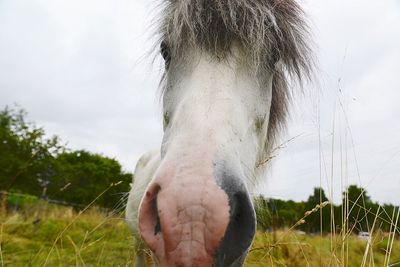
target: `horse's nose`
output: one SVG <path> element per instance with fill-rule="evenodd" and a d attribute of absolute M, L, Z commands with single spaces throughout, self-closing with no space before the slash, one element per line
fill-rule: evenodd
<path fill-rule="evenodd" d="M 241 180 L 233 176 L 225 175 L 216 178 L 214 173 L 210 175 L 201 175 L 187 179 L 180 177 L 157 177 L 148 188 L 142 201 L 139 213 L 139 226 L 142 237 L 149 247 L 155 254 L 161 266 L 241 266 L 255 233 L 255 213 L 247 191 Z"/>
<path fill-rule="evenodd" d="M 142 238 L 155 255 L 161 266 L 212 266 L 217 250 L 223 239 L 230 220 L 228 195 L 220 188 L 212 175 L 200 175 L 190 179 L 182 177 L 157 177 L 148 188 L 142 201 L 139 211 L 139 227 Z"/>
<path fill-rule="evenodd" d="M 225 172 L 219 175 L 219 183 L 228 196 L 230 209 L 230 215 L 229 224 L 215 256 L 214 266 L 241 266 L 245 258 L 250 247 L 255 234 L 256 226 L 256 220 L 255 213 L 252 202 L 242 180 Z"/>

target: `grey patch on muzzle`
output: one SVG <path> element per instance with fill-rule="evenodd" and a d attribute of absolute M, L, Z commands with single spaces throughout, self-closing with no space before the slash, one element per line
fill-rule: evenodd
<path fill-rule="evenodd" d="M 242 179 L 232 173 L 229 173 L 227 169 L 222 166 L 216 166 L 215 173 L 215 178 L 218 184 L 225 192 L 228 196 L 230 209 L 230 218 L 228 226 L 224 236 L 216 252 L 214 260 L 214 266 L 242 266 L 255 234 L 256 226 L 256 220 L 254 208 Z"/>

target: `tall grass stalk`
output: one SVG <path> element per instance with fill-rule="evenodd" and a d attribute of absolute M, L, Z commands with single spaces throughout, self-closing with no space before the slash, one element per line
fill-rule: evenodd
<path fill-rule="evenodd" d="M 378 216 L 380 210 L 380 206 L 379 206 L 376 214 L 375 217 L 372 227 L 371 231 L 369 232 L 369 236 L 367 242 L 367 243 L 364 254 L 363 260 L 361 266 L 361 267 L 365 267 L 368 255 L 370 253 L 371 258 L 373 259 L 372 241 L 372 237 L 374 232 L 375 226 Z M 372 266 L 375 266 L 373 260 L 372 262 Z"/>
<path fill-rule="evenodd" d="M 89 209 L 97 200 L 109 190 L 113 187 L 118 185 L 122 182 L 121 181 L 116 183 L 111 183 L 109 187 L 108 187 L 102 192 L 91 202 L 82 210 L 78 212 L 78 213 L 73 219 L 58 235 L 54 241 L 52 246 L 49 252 L 43 265 L 44 266 L 46 266 L 48 262 L 49 258 L 55 247 L 60 238 L 62 237 L 69 227 L 73 225 L 83 213 Z"/>
<path fill-rule="evenodd" d="M 0 262 L 2 267 L 4 266 L 3 254 L 2 250 L 3 236 L 3 225 L 1 222 L 0 227 Z"/>
<path fill-rule="evenodd" d="M 389 239 L 388 245 L 386 249 L 385 260 L 385 266 L 388 266 L 390 262 L 390 259 L 392 252 L 393 245 L 396 233 L 397 231 L 398 233 L 397 225 L 399 220 L 400 212 L 400 206 L 397 211 L 397 216 L 395 220 L 394 224 L 393 224 L 393 220 L 395 216 L 395 213 L 396 209 L 393 210 L 392 222 L 390 230 Z M 392 226 L 393 226 L 393 230 L 392 231 Z"/>

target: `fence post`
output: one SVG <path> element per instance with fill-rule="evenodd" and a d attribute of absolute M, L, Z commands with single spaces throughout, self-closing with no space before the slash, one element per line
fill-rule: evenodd
<path fill-rule="evenodd" d="M 5 191 L 0 191 L 0 216 L 4 215 L 5 217 L 7 214 L 7 199 L 8 193 Z"/>

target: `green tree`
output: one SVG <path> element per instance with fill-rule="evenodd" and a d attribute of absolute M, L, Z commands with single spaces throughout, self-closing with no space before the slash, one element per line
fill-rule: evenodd
<path fill-rule="evenodd" d="M 86 205 L 101 195 L 96 202 L 95 205 L 99 205 L 104 207 L 115 208 L 117 204 L 122 197 L 121 193 L 129 191 L 129 184 L 132 180 L 132 174 L 123 171 L 121 166 L 115 159 L 111 159 L 97 154 L 93 154 L 83 150 L 69 152 L 64 152 L 58 155 L 55 160 L 55 173 L 54 178 L 49 187 L 49 197 L 58 199 L 73 203 Z M 111 184 L 118 184 L 118 185 L 110 187 Z M 106 190 L 102 196 L 101 193 Z"/>
<path fill-rule="evenodd" d="M 331 215 L 330 207 L 329 205 L 319 209 L 317 210 L 319 211 L 311 213 L 306 219 L 306 223 L 300 227 L 305 231 L 316 233 L 321 231 L 326 232 L 330 231 L 330 227 Z M 328 201 L 328 199 L 323 189 L 319 187 L 315 187 L 312 195 L 310 195 L 305 205 L 305 211 L 309 211 L 313 210 L 316 206 Z"/>
<path fill-rule="evenodd" d="M 327 198 L 323 189 L 324 188 L 316 187 L 315 187 L 312 195 L 310 195 L 307 201 L 307 203 L 308 203 L 315 206 L 316 205 L 322 203 L 329 200 Z"/>
<path fill-rule="evenodd" d="M 371 201 L 371 199 L 369 195 L 368 197 L 367 191 L 363 188 L 356 185 L 350 185 L 344 193 L 343 196 L 344 200 L 346 197 L 347 196 L 350 203 L 350 205 L 361 206 L 363 206 L 365 202 L 366 203 L 370 203 Z"/>
<path fill-rule="evenodd" d="M 254 205 L 256 213 L 257 225 L 260 231 L 266 231 L 268 230 L 272 227 L 273 221 L 272 222 L 273 211 L 271 208 L 270 202 L 261 195 L 254 199 Z"/>
<path fill-rule="evenodd" d="M 33 123 L 26 121 L 26 112 L 21 109 L 11 109 L 7 107 L 0 111 L 0 191 L 8 191 L 12 190 L 34 195 L 40 196 L 43 189 L 39 184 L 39 180 L 47 182 L 47 194 L 50 198 L 84 205 L 90 203 L 105 190 L 109 188 L 94 204 L 113 208 L 121 198 L 121 193 L 129 191 L 129 184 L 132 180 L 132 174 L 122 171 L 121 165 L 116 160 L 82 150 L 76 151 L 69 151 L 61 145 L 58 136 L 47 138 L 43 129 L 38 127 Z M 118 185 L 110 187 L 109 185 L 119 183 Z"/>
<path fill-rule="evenodd" d="M 377 205 L 372 202 L 370 197 L 365 189 L 356 185 L 350 185 L 344 193 L 343 192 L 342 204 L 344 207 L 348 206 L 348 210 L 346 216 L 348 223 L 349 228 L 357 232 L 360 231 L 368 231 L 372 222 L 374 218 L 374 214 L 377 210 Z"/>
<path fill-rule="evenodd" d="M 26 112 L 21 109 L 11 109 L 7 107 L 0 111 L 0 190 L 4 190 L 8 191 L 12 189 L 36 195 L 40 193 L 41 189 L 37 182 L 37 178 L 46 179 L 50 179 L 52 174 L 52 161 L 55 155 L 64 150 L 57 136 L 46 138 L 44 130 L 25 120 Z"/>

